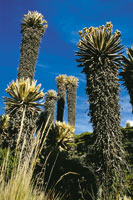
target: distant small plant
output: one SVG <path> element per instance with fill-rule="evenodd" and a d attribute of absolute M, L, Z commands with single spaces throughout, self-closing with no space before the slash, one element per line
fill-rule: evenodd
<path fill-rule="evenodd" d="M 64 116 L 65 103 L 66 93 L 67 91 L 67 97 L 68 115 L 68 124 L 71 126 L 75 126 L 76 114 L 76 95 L 78 84 L 78 78 L 74 77 L 75 76 L 59 75 L 60 76 L 56 77 L 58 93 L 57 96 L 58 96 L 57 107 L 57 121 L 63 122 Z"/>
<path fill-rule="evenodd" d="M 131 126 L 130 122 L 126 122 L 126 128 L 132 127 Z"/>

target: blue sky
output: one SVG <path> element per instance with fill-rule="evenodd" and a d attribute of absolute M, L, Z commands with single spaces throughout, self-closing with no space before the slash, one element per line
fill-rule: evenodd
<path fill-rule="evenodd" d="M 133 42 L 132 38 L 133 28 L 133 0 L 66 0 L 11 0 L 0 0 L 0 29 L 1 27 L 0 36 L 0 73 L 1 77 L 0 82 L 0 114 L 4 113 L 2 96 L 6 96 L 5 87 L 6 89 L 8 83 L 17 78 L 17 70 L 19 63 L 21 39 L 20 28 L 20 24 L 24 14 L 27 14 L 28 10 L 32 11 L 36 10 L 43 14 L 45 19 L 48 21 L 48 28 L 45 35 L 42 40 L 40 48 L 39 56 L 36 67 L 35 78 L 40 84 L 41 82 L 45 92 L 50 89 L 56 89 L 56 84 L 55 77 L 60 74 L 74 75 L 79 78 L 79 85 L 77 93 L 77 110 L 76 133 L 80 133 L 86 131 L 92 131 L 92 127 L 87 114 L 89 105 L 87 103 L 87 97 L 85 94 L 85 88 L 86 82 L 84 74 L 81 74 L 81 68 L 77 68 L 77 64 L 75 60 L 76 59 L 74 51 L 77 49 L 76 44 L 79 39 L 78 31 L 85 27 L 104 25 L 108 20 L 113 23 L 114 30 L 119 29 L 122 35 L 122 44 L 126 47 L 124 48 L 130 47 Z M 121 125 L 124 126 L 127 120 L 133 121 L 133 116 L 131 113 L 131 106 L 129 102 L 129 97 L 127 91 L 121 86 L 120 105 L 121 103 Z M 65 114 L 65 119 L 67 122 L 67 111 Z"/>

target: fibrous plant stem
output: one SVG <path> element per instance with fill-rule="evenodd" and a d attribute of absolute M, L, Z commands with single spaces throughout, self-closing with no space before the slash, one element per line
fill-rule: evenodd
<path fill-rule="evenodd" d="M 63 122 L 64 118 L 65 101 L 66 95 L 66 80 L 67 76 L 65 75 L 58 75 L 60 76 L 56 77 L 57 85 L 58 92 L 57 94 L 58 98 L 57 105 L 57 121 Z"/>
<path fill-rule="evenodd" d="M 75 127 L 76 115 L 76 98 L 77 94 L 78 80 L 77 78 L 73 76 L 68 76 L 70 77 L 67 77 L 67 96 L 68 112 L 68 124 L 71 126 Z"/>

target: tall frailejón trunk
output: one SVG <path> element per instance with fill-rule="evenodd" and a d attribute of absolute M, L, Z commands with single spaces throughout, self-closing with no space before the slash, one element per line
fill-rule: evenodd
<path fill-rule="evenodd" d="M 68 124 L 71 126 L 75 127 L 76 115 L 76 100 L 77 92 L 78 80 L 77 78 L 73 76 L 69 76 L 68 78 L 67 76 L 67 87 L 66 85 L 67 91 L 67 98 L 68 114 Z"/>
<path fill-rule="evenodd" d="M 60 76 L 56 77 L 57 87 L 58 91 L 57 96 L 58 96 L 57 107 L 57 121 L 63 122 L 64 116 L 65 103 L 66 93 L 66 80 L 67 76 L 65 75 L 58 75 Z"/>
<path fill-rule="evenodd" d="M 46 146 L 48 146 L 52 144 L 55 144 L 55 134 L 54 136 L 53 132 L 55 117 L 55 108 L 57 100 L 57 96 L 56 91 L 52 90 L 49 90 L 46 94 L 46 96 L 44 106 L 45 110 L 44 111 L 44 120 L 43 125 L 44 123 L 45 132 L 43 136 L 43 138 L 46 138 Z"/>
<path fill-rule="evenodd" d="M 34 79 L 34 75 L 35 67 L 38 56 L 38 55 L 41 39 L 43 37 L 45 30 L 46 27 L 47 29 L 47 25 L 44 25 L 44 23 L 48 23 L 43 19 L 43 16 L 39 13 L 35 11 L 31 12 L 29 11 L 27 15 L 24 15 L 24 18 L 21 24 L 22 41 L 21 46 L 21 51 L 20 62 L 18 70 L 18 79 L 24 78 L 25 79 L 29 78 L 32 80 Z"/>
<path fill-rule="evenodd" d="M 45 119 L 46 123 L 47 123 L 47 120 L 49 125 L 54 124 L 55 114 L 55 107 L 57 99 L 57 96 L 56 91 L 52 90 L 50 90 L 46 93 L 46 97 L 44 105 L 45 111 L 44 110 L 45 114 Z"/>
<path fill-rule="evenodd" d="M 94 131 L 94 135 L 96 139 L 94 146 L 95 157 L 97 158 L 96 168 L 96 172 L 99 178 L 99 184 L 100 186 L 98 195 L 100 199 L 106 200 L 115 198 L 118 193 L 122 197 L 126 192 L 125 177 L 125 173 L 124 171 L 126 166 L 125 157 L 125 153 L 123 149 L 122 139 L 122 135 L 120 123 L 120 117 L 119 94 L 118 72 L 121 62 L 121 51 L 123 47 L 120 43 L 120 33 L 118 30 L 112 35 L 112 25 L 109 21 L 106 26 L 102 26 L 97 28 L 91 27 L 89 29 L 85 28 L 78 33 L 81 35 L 81 39 L 78 44 L 79 53 L 77 51 L 77 55 L 82 57 L 76 61 L 81 62 L 80 67 L 84 66 L 83 72 L 86 74 L 87 85 L 86 86 L 86 93 L 89 99 L 90 107 L 89 115 L 91 116 L 91 120 L 93 127 Z"/>
<path fill-rule="evenodd" d="M 42 36 L 43 36 L 46 28 L 47 28 L 46 21 L 44 20 L 42 15 L 36 11 L 30 12 L 30 10 L 26 16 L 25 14 L 21 24 L 22 41 L 21 46 L 20 65 L 19 63 L 18 74 L 17 86 L 18 87 L 14 86 L 20 91 L 16 93 L 21 96 L 17 99 L 15 100 L 25 105 L 24 106 L 20 106 L 16 109 L 12 110 L 9 115 L 10 115 L 10 130 L 12 134 L 12 137 L 11 148 L 15 148 L 19 135 L 22 125 L 21 123 L 23 116 L 24 111 L 25 113 L 23 121 L 23 128 L 20 139 L 19 143 L 22 143 L 19 145 L 21 148 L 25 140 L 25 146 L 26 148 L 30 145 L 31 137 L 33 140 L 33 136 L 36 128 L 36 124 L 37 118 L 39 114 L 39 110 L 35 108 L 36 109 L 33 109 L 33 105 L 30 104 L 32 103 L 25 104 L 26 98 L 31 100 L 29 101 L 33 102 L 35 97 L 36 100 L 36 96 L 32 99 L 30 99 L 33 93 L 37 92 L 39 90 L 35 91 L 35 87 L 36 83 L 34 81 L 34 77 L 35 65 L 37 60 L 39 48 Z M 30 93 L 28 97 L 23 95 L 26 95 L 26 90 L 25 85 L 29 89 L 31 94 Z"/>

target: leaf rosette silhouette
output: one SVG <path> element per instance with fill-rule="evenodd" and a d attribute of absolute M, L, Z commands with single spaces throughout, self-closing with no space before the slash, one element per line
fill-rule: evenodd
<path fill-rule="evenodd" d="M 25 79 L 23 78 L 19 80 L 17 79 L 15 83 L 13 80 L 6 90 L 6 92 L 11 96 L 9 97 L 4 97 L 5 104 L 6 106 L 5 108 L 8 113 L 10 113 L 21 107 L 25 105 L 26 106 L 30 107 L 31 109 L 35 109 L 40 110 L 39 107 L 43 105 L 40 101 L 44 96 L 43 90 L 40 90 L 41 86 L 41 84 L 36 85 L 37 83 L 37 81 L 32 81 L 28 78 L 27 80 L 23 80 Z"/>

